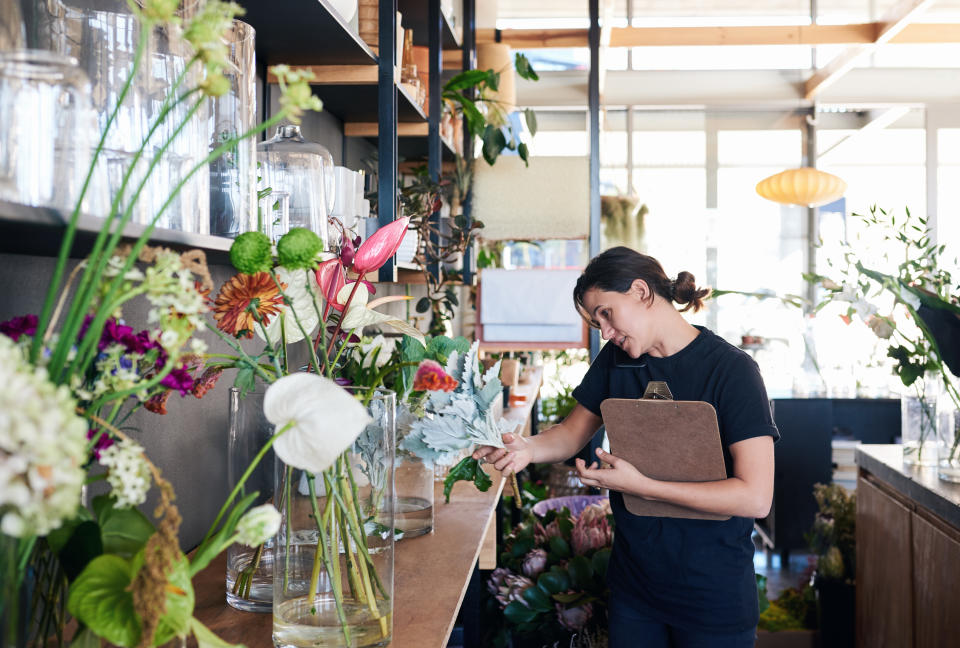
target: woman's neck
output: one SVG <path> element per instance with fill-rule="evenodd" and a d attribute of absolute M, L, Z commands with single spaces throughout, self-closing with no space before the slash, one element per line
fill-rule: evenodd
<path fill-rule="evenodd" d="M 659 340 L 646 352 L 653 357 L 669 357 L 679 352 L 686 347 L 700 334 L 700 330 L 689 323 L 683 317 L 673 306 L 669 305 L 663 312 Z"/>

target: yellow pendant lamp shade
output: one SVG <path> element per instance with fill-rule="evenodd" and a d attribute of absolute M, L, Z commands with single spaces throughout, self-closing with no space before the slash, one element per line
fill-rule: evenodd
<path fill-rule="evenodd" d="M 832 202 L 843 196 L 848 185 L 839 177 L 811 167 L 802 167 L 781 172 L 764 179 L 756 185 L 756 190 L 759 195 L 774 202 L 812 207 Z"/>

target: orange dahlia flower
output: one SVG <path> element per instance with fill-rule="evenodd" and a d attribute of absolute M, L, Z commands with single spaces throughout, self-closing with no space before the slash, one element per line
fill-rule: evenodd
<path fill-rule="evenodd" d="M 268 324 L 271 318 L 282 311 L 283 298 L 273 278 L 265 271 L 250 275 L 239 273 L 223 285 L 214 303 L 214 317 L 220 330 L 237 337 L 253 338 L 253 329 L 257 324 L 252 311 L 256 312 L 264 325 Z"/>

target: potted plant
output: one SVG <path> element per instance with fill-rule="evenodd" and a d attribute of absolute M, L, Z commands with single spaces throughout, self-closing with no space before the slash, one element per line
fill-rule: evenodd
<path fill-rule="evenodd" d="M 853 647 L 854 643 L 855 621 L 856 495 L 838 484 L 816 484 L 813 489 L 819 508 L 810 532 L 805 536 L 812 551 L 817 557 L 814 585 L 817 597 L 817 608 L 822 647 L 827 648 Z"/>

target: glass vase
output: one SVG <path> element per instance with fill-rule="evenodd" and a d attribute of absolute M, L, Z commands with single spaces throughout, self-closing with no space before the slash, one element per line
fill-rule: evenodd
<path fill-rule="evenodd" d="M 51 50 L 75 58 L 93 86 L 90 96 L 99 121 L 96 133 L 102 132 L 122 93 L 138 49 L 142 46 L 142 59 L 104 143 L 102 155 L 110 197 L 116 196 L 128 171 L 132 171 L 119 207 L 131 209 L 132 221 L 146 225 L 156 220 L 156 227 L 203 233 L 209 233 L 209 173 L 188 174 L 207 157 L 209 140 L 206 99 L 200 98 L 177 102 L 178 97 L 201 82 L 203 72 L 201 63 L 193 61 L 193 51 L 177 30 L 159 26 L 151 31 L 144 42 L 138 20 L 126 0 L 48 0 L 33 3 L 36 10 L 27 20 L 28 46 Z M 202 4 L 196 1 L 183 2 L 178 15 L 188 21 Z M 134 159 L 154 125 L 158 124 L 138 161 Z M 166 208 L 162 208 L 182 181 L 182 187 Z M 137 200 L 132 198 L 142 184 Z"/>
<path fill-rule="evenodd" d="M 57 208 L 69 215 L 79 197 L 91 164 L 97 134 L 96 117 L 90 102 L 91 85 L 75 59 L 52 52 L 39 50 L 0 51 L 0 200 L 32 206 Z M 95 175 L 85 193 L 81 211 L 85 213 L 99 213 L 108 206 L 103 175 Z"/>
<path fill-rule="evenodd" d="M 210 164 L 210 234 L 233 238 L 244 232 L 256 229 L 256 138 L 250 136 L 236 145 Z M 209 147 L 212 151 L 223 143 L 248 131 L 256 125 L 256 97 L 255 30 L 250 25 L 235 19 L 227 35 L 230 65 L 223 71 L 230 84 L 229 92 L 209 100 L 210 130 L 211 137 Z"/>
<path fill-rule="evenodd" d="M 938 377 L 928 371 L 922 380 L 918 379 L 911 388 L 915 392 L 901 396 L 901 435 L 903 447 L 903 460 L 905 465 L 933 466 L 937 464 L 937 390 L 939 382 Z"/>
<path fill-rule="evenodd" d="M 427 465 L 417 456 L 407 452 L 398 451 L 396 460 L 395 477 L 397 500 L 395 528 L 403 534 L 401 538 L 412 538 L 429 533 L 433 530 L 434 520 L 434 475 L 433 468 Z"/>
<path fill-rule="evenodd" d="M 274 549 L 273 645 L 286 648 L 314 646 L 383 646 L 390 642 L 392 635 L 395 495 L 394 490 L 395 416 L 394 393 L 384 389 L 375 393 L 366 404 L 373 419 L 354 443 L 325 472 L 315 475 L 276 460 L 276 491 L 279 495 L 282 521 Z M 367 389 L 353 392 L 362 400 L 366 400 Z"/>
<path fill-rule="evenodd" d="M 273 539 L 256 548 L 234 542 L 227 550 L 226 599 L 229 605 L 239 610 L 255 612 L 271 612 L 273 600 Z M 230 389 L 229 404 L 228 470 L 229 489 L 232 491 L 274 432 L 274 426 L 267 421 L 263 413 L 264 392 L 249 392 L 244 396 L 237 387 Z M 270 449 L 260 460 L 247 479 L 239 495 L 239 499 L 254 491 L 260 494 L 253 506 L 273 501 L 274 485 L 274 453 Z"/>
<path fill-rule="evenodd" d="M 952 482 L 960 482 L 960 417 L 957 406 L 951 397 L 944 389 L 938 396 L 937 419 L 937 441 L 938 475 L 941 480 Z"/>

